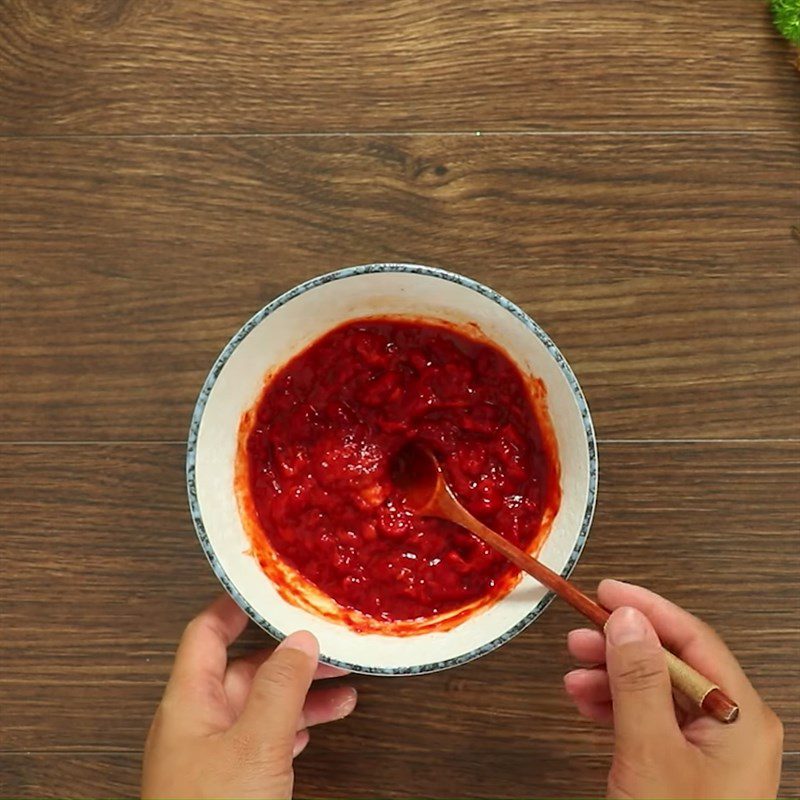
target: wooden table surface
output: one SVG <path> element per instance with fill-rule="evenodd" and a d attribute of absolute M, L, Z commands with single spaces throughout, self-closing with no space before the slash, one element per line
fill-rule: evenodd
<path fill-rule="evenodd" d="M 192 533 L 185 496 L 183 465 L 188 422 L 200 384 L 218 351 L 246 318 L 281 291 L 324 270 L 366 262 L 400 260 L 449 267 L 486 282 L 524 307 L 556 339 L 581 380 L 594 413 L 600 445 L 600 494 L 596 522 L 574 578 L 587 588 L 609 575 L 646 584 L 705 617 L 722 632 L 786 727 L 783 797 L 800 795 L 800 636 L 798 629 L 800 286 L 799 197 L 800 77 L 762 2 L 575 0 L 556 2 L 229 0 L 203 4 L 188 0 L 5 0 L 0 5 L 0 543 L 2 593 L 0 771 L 3 797 L 130 796 L 138 791 L 141 746 L 184 622 L 219 590 Z M 357 678 L 360 706 L 352 719 L 316 732 L 298 763 L 298 795 L 325 797 L 562 797 L 602 795 L 611 744 L 609 733 L 579 719 L 561 689 L 566 631 L 578 620 L 557 602 L 524 635 L 482 660 L 445 673 L 406 679 Z M 245 647 L 265 641 L 259 630 L 248 630 Z"/>

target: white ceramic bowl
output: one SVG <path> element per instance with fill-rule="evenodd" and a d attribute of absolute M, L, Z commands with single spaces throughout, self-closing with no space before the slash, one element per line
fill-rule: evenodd
<path fill-rule="evenodd" d="M 403 264 L 376 264 L 345 269 L 310 280 L 277 298 L 248 321 L 222 351 L 203 386 L 194 411 L 188 443 L 187 478 L 191 514 L 203 549 L 219 581 L 255 622 L 279 640 L 296 629 L 310 629 L 319 639 L 323 661 L 358 672 L 383 675 L 418 674 L 452 667 L 486 654 L 512 638 L 538 617 L 553 597 L 527 574 L 506 597 L 450 630 L 403 637 L 359 633 L 285 602 L 249 552 L 249 543 L 239 513 L 233 486 L 239 418 L 258 398 L 266 375 L 329 330 L 350 319 L 376 315 L 408 315 L 477 324 L 486 335 L 507 352 L 524 372 L 544 382 L 561 465 L 562 501 L 539 557 L 547 566 L 566 576 L 573 570 L 585 542 L 595 506 L 597 465 L 594 431 L 587 405 L 573 372 L 546 333 L 519 308 L 494 291 L 463 276 L 423 266 Z"/>

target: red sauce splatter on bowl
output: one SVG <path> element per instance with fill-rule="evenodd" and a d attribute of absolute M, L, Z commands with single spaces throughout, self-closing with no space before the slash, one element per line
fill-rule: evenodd
<path fill-rule="evenodd" d="M 411 439 L 426 444 L 440 460 L 446 479 L 461 502 L 480 520 L 523 549 L 534 553 L 541 545 L 560 503 L 559 466 L 541 383 L 524 377 L 507 355 L 482 337 L 475 325 L 467 331 L 444 323 L 373 317 L 347 323 L 320 338 L 270 377 L 257 404 L 242 418 L 236 489 L 255 555 L 285 598 L 357 628 L 402 634 L 449 627 L 507 593 L 519 579 L 518 570 L 469 533 L 449 522 L 414 515 L 391 480 L 391 458 Z"/>

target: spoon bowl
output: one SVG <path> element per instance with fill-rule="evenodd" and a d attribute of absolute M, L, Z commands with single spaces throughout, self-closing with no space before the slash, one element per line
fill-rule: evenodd
<path fill-rule="evenodd" d="M 391 464 L 391 475 L 394 485 L 402 491 L 408 503 L 415 512 L 424 516 L 428 515 L 441 489 L 442 485 L 446 485 L 437 459 L 427 447 L 413 441 L 406 444 L 394 457 Z"/>

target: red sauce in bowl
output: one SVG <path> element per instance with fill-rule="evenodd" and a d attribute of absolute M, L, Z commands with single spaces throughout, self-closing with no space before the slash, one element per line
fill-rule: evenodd
<path fill-rule="evenodd" d="M 391 459 L 410 439 L 424 443 L 438 456 L 446 478 L 459 499 L 476 517 L 528 552 L 539 549 L 560 501 L 558 461 L 540 382 L 524 378 L 509 357 L 473 330 L 471 334 L 442 323 L 376 318 L 351 322 L 329 332 L 291 360 L 268 380 L 260 400 L 244 417 L 240 434 L 238 494 L 256 555 L 284 596 L 341 620 L 360 630 L 382 628 L 411 634 L 422 629 L 408 621 L 442 619 L 449 626 L 508 592 L 518 580 L 518 570 L 472 535 L 449 522 L 414 515 L 391 480 Z M 325 607 L 308 599 L 314 594 L 334 600 Z"/>

